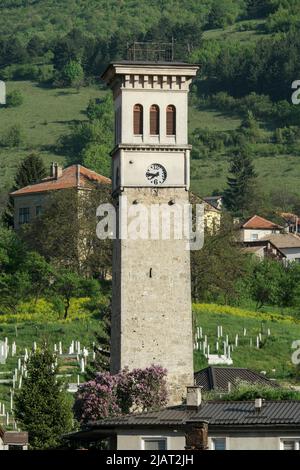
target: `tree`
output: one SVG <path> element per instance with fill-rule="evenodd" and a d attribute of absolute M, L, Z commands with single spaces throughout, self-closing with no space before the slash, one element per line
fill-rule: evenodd
<path fill-rule="evenodd" d="M 81 275 L 98 277 L 103 280 L 111 269 L 111 240 L 99 240 L 96 235 L 96 208 L 103 202 L 108 202 L 110 197 L 110 188 L 101 186 L 97 189 L 92 190 L 79 195 L 77 190 L 73 189 L 54 192 L 49 195 L 42 214 L 36 219 L 22 228 L 20 234 L 32 251 L 36 251 L 55 266 L 62 266 Z"/>
<path fill-rule="evenodd" d="M 227 187 L 224 193 L 224 203 L 228 210 L 232 212 L 235 215 L 246 216 L 251 207 L 256 196 L 255 191 L 255 182 L 257 176 L 252 161 L 251 155 L 247 146 L 243 146 L 242 148 L 236 151 L 231 159 L 231 163 L 229 171 L 230 175 L 227 179 Z"/>
<path fill-rule="evenodd" d="M 116 374 L 112 375 L 108 372 L 100 373 L 92 380 L 80 386 L 75 398 L 74 411 L 76 417 L 81 424 L 105 418 L 109 416 L 116 416 L 129 413 L 130 411 L 137 410 L 149 411 L 161 408 L 166 405 L 167 401 L 166 370 L 159 366 L 153 365 L 145 369 L 135 369 L 130 372 L 126 369 Z"/>
<path fill-rule="evenodd" d="M 43 39 L 36 35 L 29 40 L 29 41 L 27 45 L 27 51 L 29 56 L 34 58 L 37 57 L 42 56 L 42 55 L 44 51 L 44 44 L 45 46 Z"/>
<path fill-rule="evenodd" d="M 226 3 L 222 0 L 213 0 L 209 17 L 209 28 L 223 28 L 230 24 L 234 23 L 238 15 L 244 11 L 245 7 L 245 2 L 242 0 L 238 1 L 226 0 Z"/>
<path fill-rule="evenodd" d="M 239 129 L 239 130 L 247 139 L 247 141 L 256 143 L 260 139 L 261 135 L 261 131 L 260 130 L 259 125 L 251 111 L 247 111 L 246 117 L 243 120 Z"/>
<path fill-rule="evenodd" d="M 15 394 L 15 406 L 14 410 L 16 419 L 22 430 L 28 431 L 30 447 L 34 449 L 50 449 L 56 447 L 61 443 L 62 435 L 72 430 L 72 413 L 70 400 L 64 388 L 56 378 L 57 368 L 54 364 L 55 357 L 45 348 L 31 355 L 27 367 L 28 375 L 23 380 L 23 387 Z"/>
<path fill-rule="evenodd" d="M 86 110 L 89 121 L 80 123 L 73 126 L 70 133 L 60 139 L 63 152 L 68 154 L 70 163 L 80 163 L 89 168 L 105 176 L 111 176 L 111 161 L 109 154 L 113 146 L 114 123 L 113 110 L 113 103 L 111 94 L 107 94 L 102 100 L 90 100 Z"/>
<path fill-rule="evenodd" d="M 35 252 L 28 252 L 24 263 L 23 268 L 28 274 L 30 282 L 29 294 L 34 297 L 35 303 L 41 295 L 47 293 L 50 287 L 53 276 L 53 268 L 42 256 Z"/>
<path fill-rule="evenodd" d="M 24 187 L 30 185 L 37 183 L 47 176 L 46 169 L 42 159 L 36 153 L 32 153 L 24 158 L 21 162 L 17 170 L 14 180 L 14 184 L 10 192 L 12 192 Z M 2 218 L 5 225 L 9 227 L 13 227 L 14 221 L 14 208 L 13 197 L 10 196 L 5 210 Z"/>
<path fill-rule="evenodd" d="M 93 143 L 88 145 L 82 152 L 81 156 L 82 162 L 84 166 L 91 169 L 104 176 L 109 177 L 111 176 L 111 162 L 108 156 L 111 150 L 111 145 L 106 142 L 102 144 Z"/>
<path fill-rule="evenodd" d="M 278 304 L 280 291 L 280 284 L 282 280 L 281 276 L 284 269 L 282 265 L 276 261 L 267 259 L 263 261 L 257 262 L 256 261 L 251 278 L 251 289 L 253 298 L 256 302 L 256 308 L 259 309 L 266 304 L 270 304 L 274 305 Z"/>
<path fill-rule="evenodd" d="M 204 245 L 201 250 L 192 251 L 191 256 L 192 296 L 194 301 L 227 303 L 234 300 L 238 293 L 237 288 L 237 281 L 245 274 L 246 268 L 246 257 L 242 254 L 240 249 L 236 243 L 236 234 L 230 219 L 225 216 L 221 222 L 220 230 L 215 234 L 205 233 Z"/>
<path fill-rule="evenodd" d="M 75 60 L 70 60 L 64 67 L 62 70 L 61 75 L 61 80 L 62 78 L 64 84 L 68 86 L 71 86 L 78 87 L 81 85 L 84 78 L 84 71 L 82 66 L 81 63 Z"/>
<path fill-rule="evenodd" d="M 34 153 L 32 153 L 25 157 L 24 159 L 20 164 L 15 177 L 14 184 L 14 190 L 30 185 L 37 183 L 47 176 L 47 172 L 45 166 L 41 157 Z"/>
<path fill-rule="evenodd" d="M 88 370 L 89 376 L 94 377 L 97 372 L 110 372 L 110 356 L 111 334 L 111 300 L 109 305 L 105 306 L 102 312 L 101 318 L 102 322 L 102 330 L 96 334 L 96 342 L 94 350 L 95 352 L 95 358 Z"/>
<path fill-rule="evenodd" d="M 29 297 L 29 292 L 31 285 L 28 273 L 20 271 L 18 271 L 13 274 L 11 273 L 4 273 L 0 274 L 0 304 L 4 309 L 13 314 L 17 313 L 17 308 L 21 301 L 26 301 Z"/>
<path fill-rule="evenodd" d="M 86 296 L 89 297 L 95 297 L 99 292 L 99 285 L 97 281 L 92 279 L 86 279 L 79 276 L 78 274 L 66 269 L 62 268 L 56 272 L 55 276 L 55 280 L 52 286 L 52 290 L 54 294 L 61 297 L 64 303 L 64 319 L 67 318 L 70 305 L 71 298 L 74 297 Z"/>

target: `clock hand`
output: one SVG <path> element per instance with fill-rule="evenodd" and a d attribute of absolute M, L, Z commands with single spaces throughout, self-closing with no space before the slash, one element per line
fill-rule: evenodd
<path fill-rule="evenodd" d="M 155 177 L 159 176 L 159 172 L 155 173 L 156 174 L 150 173 L 148 171 L 147 176 L 147 177 L 151 177 L 151 179 L 155 178 Z"/>

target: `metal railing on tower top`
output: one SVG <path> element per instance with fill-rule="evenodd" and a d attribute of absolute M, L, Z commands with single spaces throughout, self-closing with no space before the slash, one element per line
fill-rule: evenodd
<path fill-rule="evenodd" d="M 175 60 L 175 45 L 173 39 L 171 43 L 148 42 L 134 42 L 130 44 L 127 44 L 127 60 L 134 61 L 147 61 L 162 62 L 171 62 Z"/>

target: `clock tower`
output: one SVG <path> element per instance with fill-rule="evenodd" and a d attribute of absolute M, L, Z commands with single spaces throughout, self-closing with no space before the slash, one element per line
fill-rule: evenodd
<path fill-rule="evenodd" d="M 190 153 L 191 147 L 188 143 L 188 93 L 190 84 L 197 71 L 197 67 L 186 63 L 164 62 L 122 61 L 110 65 L 101 77 L 113 91 L 115 110 L 115 146 L 112 152 L 112 183 L 119 220 L 119 228 L 123 223 L 122 208 L 126 202 L 126 207 L 142 205 L 150 211 L 153 206 L 161 205 L 182 207 L 187 204 L 190 179 Z M 111 339 L 111 372 L 115 373 L 124 368 L 144 368 L 153 364 L 166 367 L 170 394 L 169 404 L 181 403 L 187 385 L 193 385 L 193 350 L 190 277 L 190 256 L 186 239 L 178 239 L 174 236 L 167 239 L 152 233 L 147 239 L 133 239 L 118 237 L 114 240 L 113 257 L 113 285 Z"/>

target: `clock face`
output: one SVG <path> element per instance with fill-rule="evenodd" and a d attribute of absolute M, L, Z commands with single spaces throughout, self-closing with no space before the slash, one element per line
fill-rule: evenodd
<path fill-rule="evenodd" d="M 160 164 L 156 163 L 152 163 L 148 168 L 146 172 L 146 177 L 150 182 L 150 183 L 154 185 L 158 185 L 164 183 L 166 180 L 167 176 L 167 172 L 165 168 Z"/>

